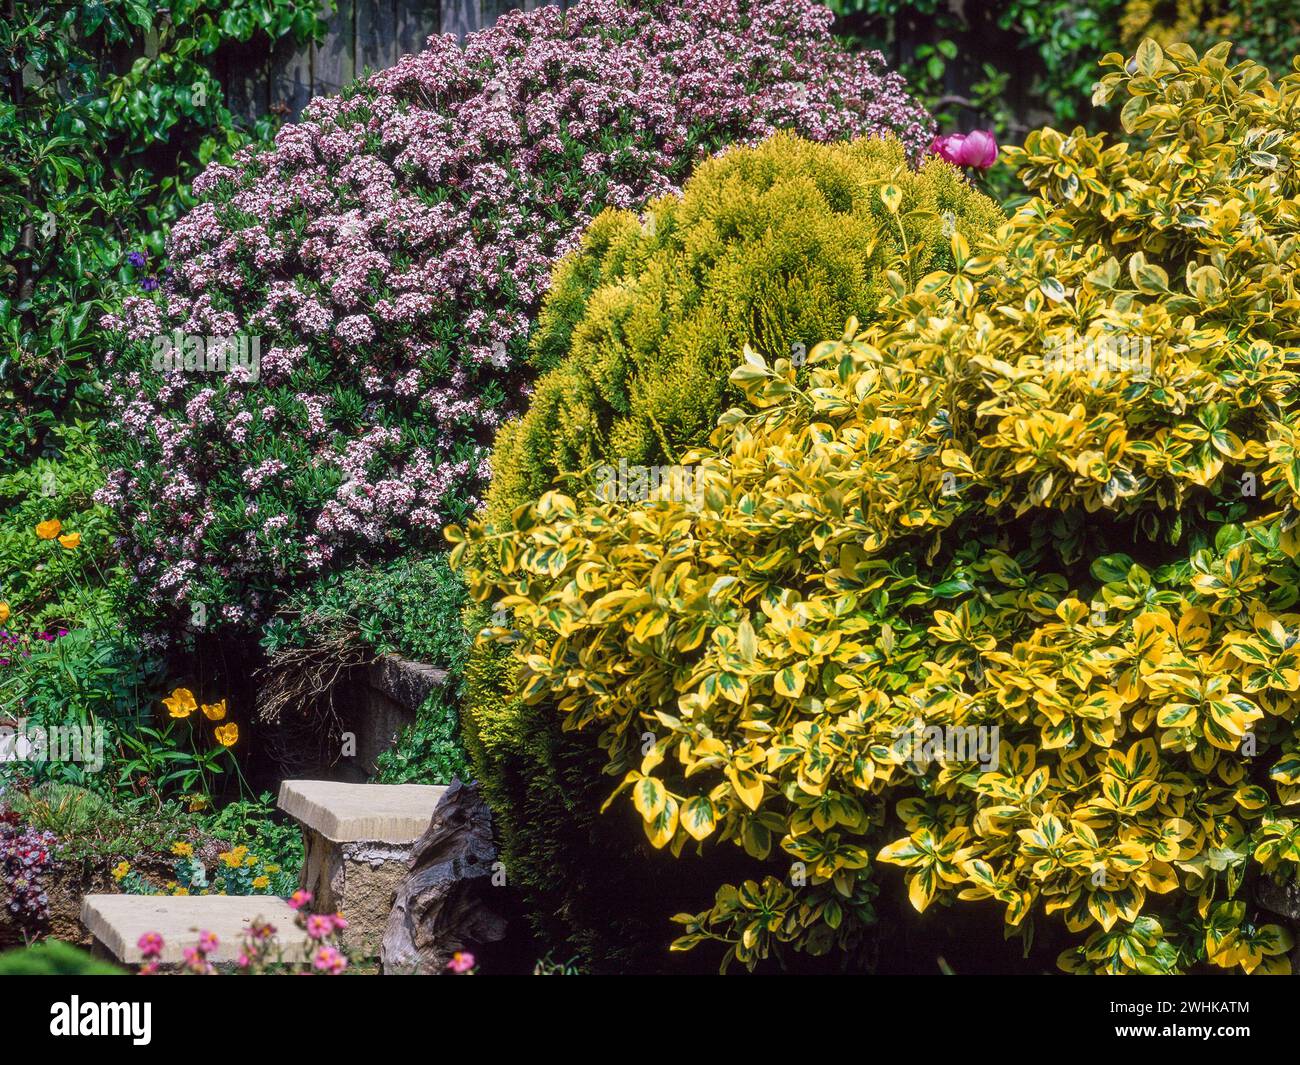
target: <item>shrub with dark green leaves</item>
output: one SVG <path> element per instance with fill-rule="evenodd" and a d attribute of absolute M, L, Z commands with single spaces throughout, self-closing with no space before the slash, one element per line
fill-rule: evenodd
<path fill-rule="evenodd" d="M 0 24 L 0 398 L 7 415 L 0 425 L 0 472 L 25 459 L 65 417 L 92 414 L 100 403 L 95 376 L 106 345 L 97 323 L 126 287 L 159 283 L 151 269 L 133 273 L 124 260 L 133 250 L 147 266 L 147 254 L 162 251 L 163 230 L 193 203 L 187 184 L 206 163 L 226 158 L 253 135 L 267 137 L 275 122 L 266 118 L 252 131 L 242 129 L 225 105 L 223 89 L 211 71 L 213 56 L 228 42 L 290 38 L 301 43 L 321 35 L 327 6 L 304 6 L 285 0 L 98 0 L 56 4 L 21 1 L 10 4 Z"/>

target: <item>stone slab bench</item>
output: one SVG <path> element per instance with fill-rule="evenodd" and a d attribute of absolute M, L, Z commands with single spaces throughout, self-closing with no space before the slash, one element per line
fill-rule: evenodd
<path fill-rule="evenodd" d="M 137 942 L 145 932 L 158 932 L 165 940 L 160 961 L 164 964 L 181 964 L 185 947 L 196 945 L 200 932 L 213 932 L 218 938 L 218 949 L 207 958 L 214 963 L 233 963 L 241 952 L 247 929 L 253 920 L 264 919 L 274 926 L 286 961 L 303 961 L 305 936 L 294 924 L 295 912 L 283 899 L 275 896 L 158 896 L 119 894 L 90 894 L 83 898 L 80 920 L 107 952 L 125 964 L 138 964 L 144 960 Z"/>
<path fill-rule="evenodd" d="M 445 786 L 359 784 L 318 780 L 287 780 L 281 783 L 278 807 L 301 824 L 306 852 L 299 886 L 313 894 L 312 910 L 319 912 L 341 912 L 350 924 L 342 938 L 344 948 L 352 958 L 377 957 L 396 893 L 408 871 L 413 845 L 428 827 Z"/>

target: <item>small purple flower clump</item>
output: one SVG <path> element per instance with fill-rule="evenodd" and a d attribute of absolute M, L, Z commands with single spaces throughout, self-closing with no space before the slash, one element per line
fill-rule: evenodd
<path fill-rule="evenodd" d="M 815 0 L 585 0 L 564 13 L 555 7 L 508 14 L 461 46 L 448 34 L 337 97 L 314 100 L 268 151 L 244 150 L 232 166 L 212 165 L 192 184 L 199 203 L 173 230 L 160 292 L 131 298 L 102 324 L 123 336 L 107 377 L 114 412 L 115 467 L 97 498 L 117 510 L 124 532 L 121 546 L 151 607 L 180 620 L 198 600 L 215 622 L 257 622 L 294 583 L 357 558 L 440 543 L 442 527 L 471 513 L 488 474 L 488 449 L 495 429 L 526 398 L 528 334 L 555 261 L 576 245 L 587 222 L 604 207 L 634 207 L 678 188 L 695 163 L 733 143 L 757 141 L 784 127 L 817 141 L 873 134 L 897 136 L 918 159 L 930 143 L 934 124 L 878 53 L 848 53 L 829 33 L 831 15 Z M 187 373 L 150 364 L 150 343 L 172 334 L 261 338 L 259 375 Z"/>
<path fill-rule="evenodd" d="M 13 656 L 30 657 L 30 641 L 28 636 L 15 634 L 0 628 L 0 667 L 9 665 Z M 33 638 L 42 642 L 51 643 L 61 637 L 67 636 L 69 631 L 65 628 L 59 627 L 54 629 L 44 630 L 35 634 Z"/>
<path fill-rule="evenodd" d="M 12 918 L 29 933 L 39 930 L 49 919 L 49 899 L 43 883 L 43 877 L 51 862 L 56 838 L 52 833 L 0 822 L 0 897 Z"/>

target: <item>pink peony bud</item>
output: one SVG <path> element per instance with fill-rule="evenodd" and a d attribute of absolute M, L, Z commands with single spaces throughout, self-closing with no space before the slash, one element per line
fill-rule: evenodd
<path fill-rule="evenodd" d="M 932 141 L 930 147 L 931 152 L 952 165 L 962 165 L 959 160 L 959 154 L 966 136 L 954 133 L 939 137 L 935 137 Z"/>
<path fill-rule="evenodd" d="M 993 131 L 975 130 L 967 134 L 954 133 L 934 138 L 930 147 L 931 152 L 953 165 L 978 169 L 983 171 L 989 169 L 997 159 L 998 148 Z"/>
<path fill-rule="evenodd" d="M 998 147 L 992 130 L 974 130 L 965 136 L 958 153 L 960 164 L 984 171 L 990 168 L 997 159 Z"/>

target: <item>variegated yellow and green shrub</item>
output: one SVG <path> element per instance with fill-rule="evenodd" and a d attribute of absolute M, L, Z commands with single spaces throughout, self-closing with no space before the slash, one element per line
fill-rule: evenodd
<path fill-rule="evenodd" d="M 888 270 L 915 279 L 952 263 L 948 231 L 976 239 L 1006 219 L 995 203 L 972 188 L 956 169 L 934 158 L 913 170 L 897 142 L 870 139 L 822 145 L 782 133 L 760 145 L 730 150 L 698 167 L 678 194 L 653 201 L 642 214 L 608 209 L 591 224 L 579 248 L 558 267 L 535 334 L 534 362 L 543 372 L 524 416 L 502 428 L 495 442 L 487 514 L 499 528 L 520 504 L 536 500 L 557 476 L 591 472 L 602 463 L 649 466 L 675 462 L 684 449 L 703 443 L 728 401 L 739 397 L 726 379 L 745 342 L 771 356 L 790 355 L 840 331 L 849 315 L 871 319 L 889 296 Z M 638 829 L 596 817 L 607 784 L 597 773 L 605 757 L 588 735 L 563 734 L 553 705 L 525 705 L 514 695 L 515 668 L 505 648 L 477 647 L 468 663 L 463 728 L 476 773 L 493 807 L 511 882 L 525 895 L 546 939 L 566 942 L 591 970 L 636 968 L 650 936 L 639 916 L 674 889 L 675 870 L 628 857 Z M 470 613 L 474 630 L 490 622 L 486 612 Z"/>
<path fill-rule="evenodd" d="M 994 899 L 1011 935 L 1060 921 L 1076 941 L 1059 959 L 1066 971 L 1172 973 L 1212 966 L 1252 973 L 1288 973 L 1291 935 L 1255 906 L 1254 882 L 1300 871 L 1300 372 L 1300 75 L 1273 81 L 1262 68 L 1144 41 L 1132 62 L 1108 55 L 1099 100 L 1122 99 L 1125 140 L 1040 130 L 1013 157 L 1033 198 L 995 238 L 977 247 L 953 237 L 954 270 L 932 272 L 912 287 L 899 275 L 884 318 L 813 350 L 807 375 L 749 349 L 732 378 L 745 403 L 723 414 L 708 446 L 684 455 L 700 492 L 611 500 L 580 484 L 519 508 L 504 530 L 484 521 L 450 533 L 476 598 L 511 614 L 487 634 L 512 649 L 524 700 L 556 704 L 564 727 L 594 733 L 650 844 L 676 853 L 743 850 L 752 872 L 718 887 L 712 908 L 682 916 L 681 949 L 713 939 L 748 966 L 787 948 L 815 953 L 854 949 L 872 893 L 899 866 L 916 909 Z"/>

